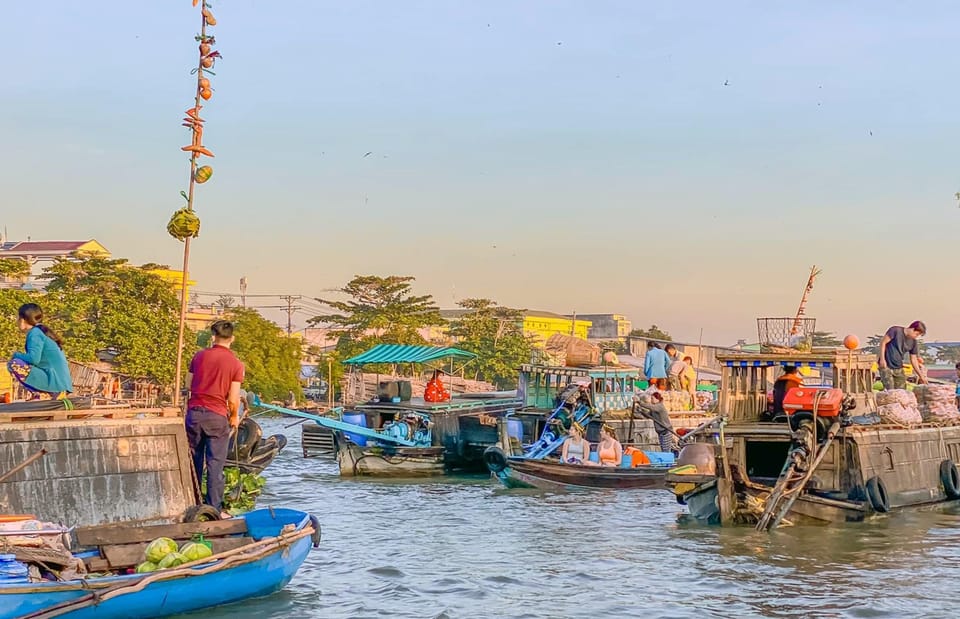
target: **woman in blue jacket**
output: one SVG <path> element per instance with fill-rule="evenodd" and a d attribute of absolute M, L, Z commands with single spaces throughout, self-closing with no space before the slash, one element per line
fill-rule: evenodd
<path fill-rule="evenodd" d="M 11 376 L 17 379 L 26 390 L 34 394 L 37 399 L 58 398 L 65 398 L 73 389 L 69 366 L 62 348 L 63 342 L 56 333 L 43 324 L 43 311 L 37 304 L 29 303 L 20 307 L 18 314 L 20 331 L 26 332 L 25 353 L 15 352 L 8 366 Z"/>

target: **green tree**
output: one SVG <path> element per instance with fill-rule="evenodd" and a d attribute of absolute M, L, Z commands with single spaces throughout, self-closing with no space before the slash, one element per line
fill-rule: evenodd
<path fill-rule="evenodd" d="M 457 339 L 457 346 L 479 356 L 468 367 L 474 368 L 478 379 L 490 382 L 502 389 L 515 388 L 517 384 L 519 366 L 529 362 L 534 345 L 533 337 L 523 334 L 522 323 L 523 311 L 500 306 L 495 302 L 488 299 L 465 299 L 457 304 L 470 311 L 451 324 L 450 335 Z"/>
<path fill-rule="evenodd" d="M 31 273 L 30 265 L 26 261 L 17 259 L 4 259 L 0 258 L 0 277 L 20 279 L 29 277 Z"/>
<path fill-rule="evenodd" d="M 812 340 L 812 345 L 815 347 L 839 347 L 843 345 L 843 342 L 838 338 L 837 338 L 833 332 L 815 331 L 811 334 Z"/>
<path fill-rule="evenodd" d="M 879 354 L 879 350 L 884 334 L 878 334 L 868 337 L 865 345 L 862 347 L 862 351 L 872 354 L 877 355 Z"/>
<path fill-rule="evenodd" d="M 46 269 L 41 277 L 48 280 L 47 291 L 41 301 L 46 315 L 51 317 L 52 327 L 64 334 L 67 356 L 78 361 L 93 361 L 101 351 L 109 353 L 121 372 L 135 376 L 149 377 L 163 383 L 172 382 L 175 369 L 179 302 L 176 294 L 167 282 L 158 276 L 128 264 L 126 260 L 91 256 L 61 259 Z"/>
<path fill-rule="evenodd" d="M 25 303 L 37 301 L 38 294 L 19 290 L 3 290 L 0 294 L 0 362 L 6 362 L 14 351 L 23 350 L 25 342 L 25 335 L 18 329 L 18 308 Z"/>
<path fill-rule="evenodd" d="M 661 330 L 658 326 L 654 324 L 648 329 L 635 329 L 630 332 L 630 336 L 646 338 L 655 340 L 670 341 L 674 339 L 665 331 Z"/>
<path fill-rule="evenodd" d="M 299 339 L 288 337 L 279 326 L 263 317 L 255 309 L 235 308 L 230 313 L 230 318 L 235 324 L 235 340 L 232 349 L 245 366 L 245 374 L 244 389 L 260 394 L 265 400 L 285 399 L 291 390 L 299 396 L 301 392 L 299 380 L 301 353 L 301 344 Z"/>
<path fill-rule="evenodd" d="M 413 277 L 395 276 L 382 277 L 369 275 L 355 277 L 339 290 L 348 297 L 347 301 L 316 299 L 337 311 L 337 314 L 320 316 L 310 319 L 309 324 L 314 325 L 325 323 L 335 326 L 331 333 L 338 337 L 337 349 L 342 358 L 348 358 L 378 343 L 409 344 L 424 344 L 425 340 L 417 330 L 423 328 L 445 324 L 431 295 L 413 295 L 412 288 Z"/>
<path fill-rule="evenodd" d="M 611 351 L 617 354 L 628 354 L 629 351 L 625 343 L 618 340 L 607 340 L 605 341 L 597 342 L 597 344 L 603 352 Z"/>

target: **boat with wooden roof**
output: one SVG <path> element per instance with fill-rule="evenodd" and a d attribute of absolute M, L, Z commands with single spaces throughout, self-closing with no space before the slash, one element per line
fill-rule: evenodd
<path fill-rule="evenodd" d="M 316 519 L 304 512 L 288 509 L 259 509 L 229 520 L 145 526 L 133 522 L 75 529 L 73 533 L 81 551 L 61 553 L 83 561 L 89 575 L 58 581 L 0 583 L 0 619 L 50 619 L 61 616 L 76 618 L 117 619 L 162 617 L 229 604 L 274 593 L 288 584 L 303 563 L 311 548 L 319 545 L 320 529 Z M 147 573 L 130 573 L 142 559 L 148 542 L 166 536 L 176 542 L 187 542 L 199 538 L 211 544 L 212 556 L 179 566 Z M 15 547 L 13 551 L 23 562 L 37 561 L 38 549 Z M 46 569 L 62 567 L 53 551 L 48 551 L 41 562 Z"/>
<path fill-rule="evenodd" d="M 766 531 L 781 525 L 859 521 L 872 515 L 907 507 L 960 499 L 960 475 L 955 464 L 960 461 L 960 427 L 925 424 L 910 428 L 880 423 L 873 390 L 872 366 L 876 356 L 842 349 L 805 352 L 777 349 L 758 353 L 730 353 L 717 355 L 723 367 L 719 403 L 719 421 L 682 449 L 676 467 L 667 474 L 667 482 L 695 519 L 706 523 L 749 524 Z M 787 413 L 769 422 L 767 394 L 786 366 L 808 369 L 804 385 L 787 391 L 783 405 Z"/>

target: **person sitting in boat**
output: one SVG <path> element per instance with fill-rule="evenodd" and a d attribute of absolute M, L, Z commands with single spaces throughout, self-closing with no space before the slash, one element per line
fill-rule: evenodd
<path fill-rule="evenodd" d="M 558 426 L 558 436 L 567 432 L 576 418 L 576 410 L 580 406 L 592 407 L 589 393 L 590 381 L 581 381 L 572 383 L 563 388 L 555 399 L 556 414 L 549 422 Z"/>
<path fill-rule="evenodd" d="M 568 432 L 568 435 L 563 444 L 561 450 L 561 461 L 565 463 L 581 464 L 589 460 L 590 449 L 590 443 L 584 439 L 584 429 L 579 423 L 573 422 Z"/>
<path fill-rule="evenodd" d="M 445 389 L 440 378 L 443 373 L 443 370 L 435 370 L 433 376 L 426 386 L 423 399 L 427 402 L 444 402 L 451 400 L 451 395 Z"/>
<path fill-rule="evenodd" d="M 784 373 L 775 381 L 773 389 L 773 400 L 770 421 L 785 414 L 783 406 L 784 399 L 788 391 L 792 388 L 803 386 L 803 380 L 798 372 L 798 368 L 794 366 L 785 366 Z"/>
<path fill-rule="evenodd" d="M 57 334 L 43 323 L 43 312 L 39 305 L 32 303 L 21 305 L 18 312 L 18 325 L 20 330 L 26 333 L 25 353 L 16 352 L 8 364 L 9 373 L 35 399 L 65 399 L 73 390 L 73 386 L 69 366 L 63 350 L 63 341 Z"/>
<path fill-rule="evenodd" d="M 614 430 L 611 426 L 604 424 L 601 429 L 601 439 L 598 445 L 598 457 L 599 465 L 613 467 L 621 465 L 623 453 L 623 449 L 622 445 L 617 438 Z"/>
<path fill-rule="evenodd" d="M 669 413 L 663 403 L 663 396 L 657 392 L 653 392 L 650 396 L 650 402 L 646 402 L 635 396 L 634 405 L 643 415 L 653 421 L 655 430 L 658 435 L 661 451 L 666 452 L 678 453 L 676 435 L 669 417 Z"/>

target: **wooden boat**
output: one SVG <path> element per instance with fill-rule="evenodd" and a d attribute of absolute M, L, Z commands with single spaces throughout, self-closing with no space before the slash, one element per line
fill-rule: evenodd
<path fill-rule="evenodd" d="M 682 449 L 675 468 L 668 473 L 665 480 L 695 519 L 707 523 L 754 525 L 765 531 L 784 524 L 822 524 L 861 520 L 896 509 L 960 499 L 960 426 L 937 427 L 926 424 L 911 428 L 883 424 L 875 414 L 872 373 L 874 355 L 834 350 L 807 352 L 728 353 L 717 357 L 724 366 L 720 394 L 720 421 Z M 791 389 L 787 398 L 813 397 L 813 410 L 805 404 L 781 420 L 767 421 L 767 393 L 782 366 L 807 368 L 821 375 L 814 385 Z M 814 415 L 818 399 L 829 396 L 843 402 L 843 406 Z"/>
<path fill-rule="evenodd" d="M 554 460 L 509 457 L 498 447 L 490 447 L 485 455 L 488 467 L 495 477 L 508 488 L 533 488 L 546 490 L 597 489 L 667 489 L 663 479 L 671 466 L 643 465 L 631 468 L 594 466 L 564 463 Z"/>
<path fill-rule="evenodd" d="M 319 525 L 310 514 L 294 510 L 270 508 L 254 511 L 234 519 L 211 522 L 145 526 L 130 524 L 108 525 L 75 530 L 78 542 L 93 549 L 75 556 L 82 557 L 90 570 L 127 570 L 141 561 L 146 543 L 163 535 L 183 543 L 199 533 L 212 543 L 215 554 L 207 559 L 151 573 L 88 578 L 68 581 L 0 585 L 0 619 L 51 619 L 62 615 L 75 619 L 98 619 L 157 618 L 222 605 L 271 594 L 283 588 L 293 577 L 311 549 L 319 544 Z"/>
<path fill-rule="evenodd" d="M 334 431 L 334 440 L 336 448 L 337 460 L 341 476 L 366 476 L 411 478 L 442 475 L 446 472 L 445 455 L 445 448 L 441 446 L 417 447 L 409 447 L 388 444 L 359 446 L 339 431 Z"/>

